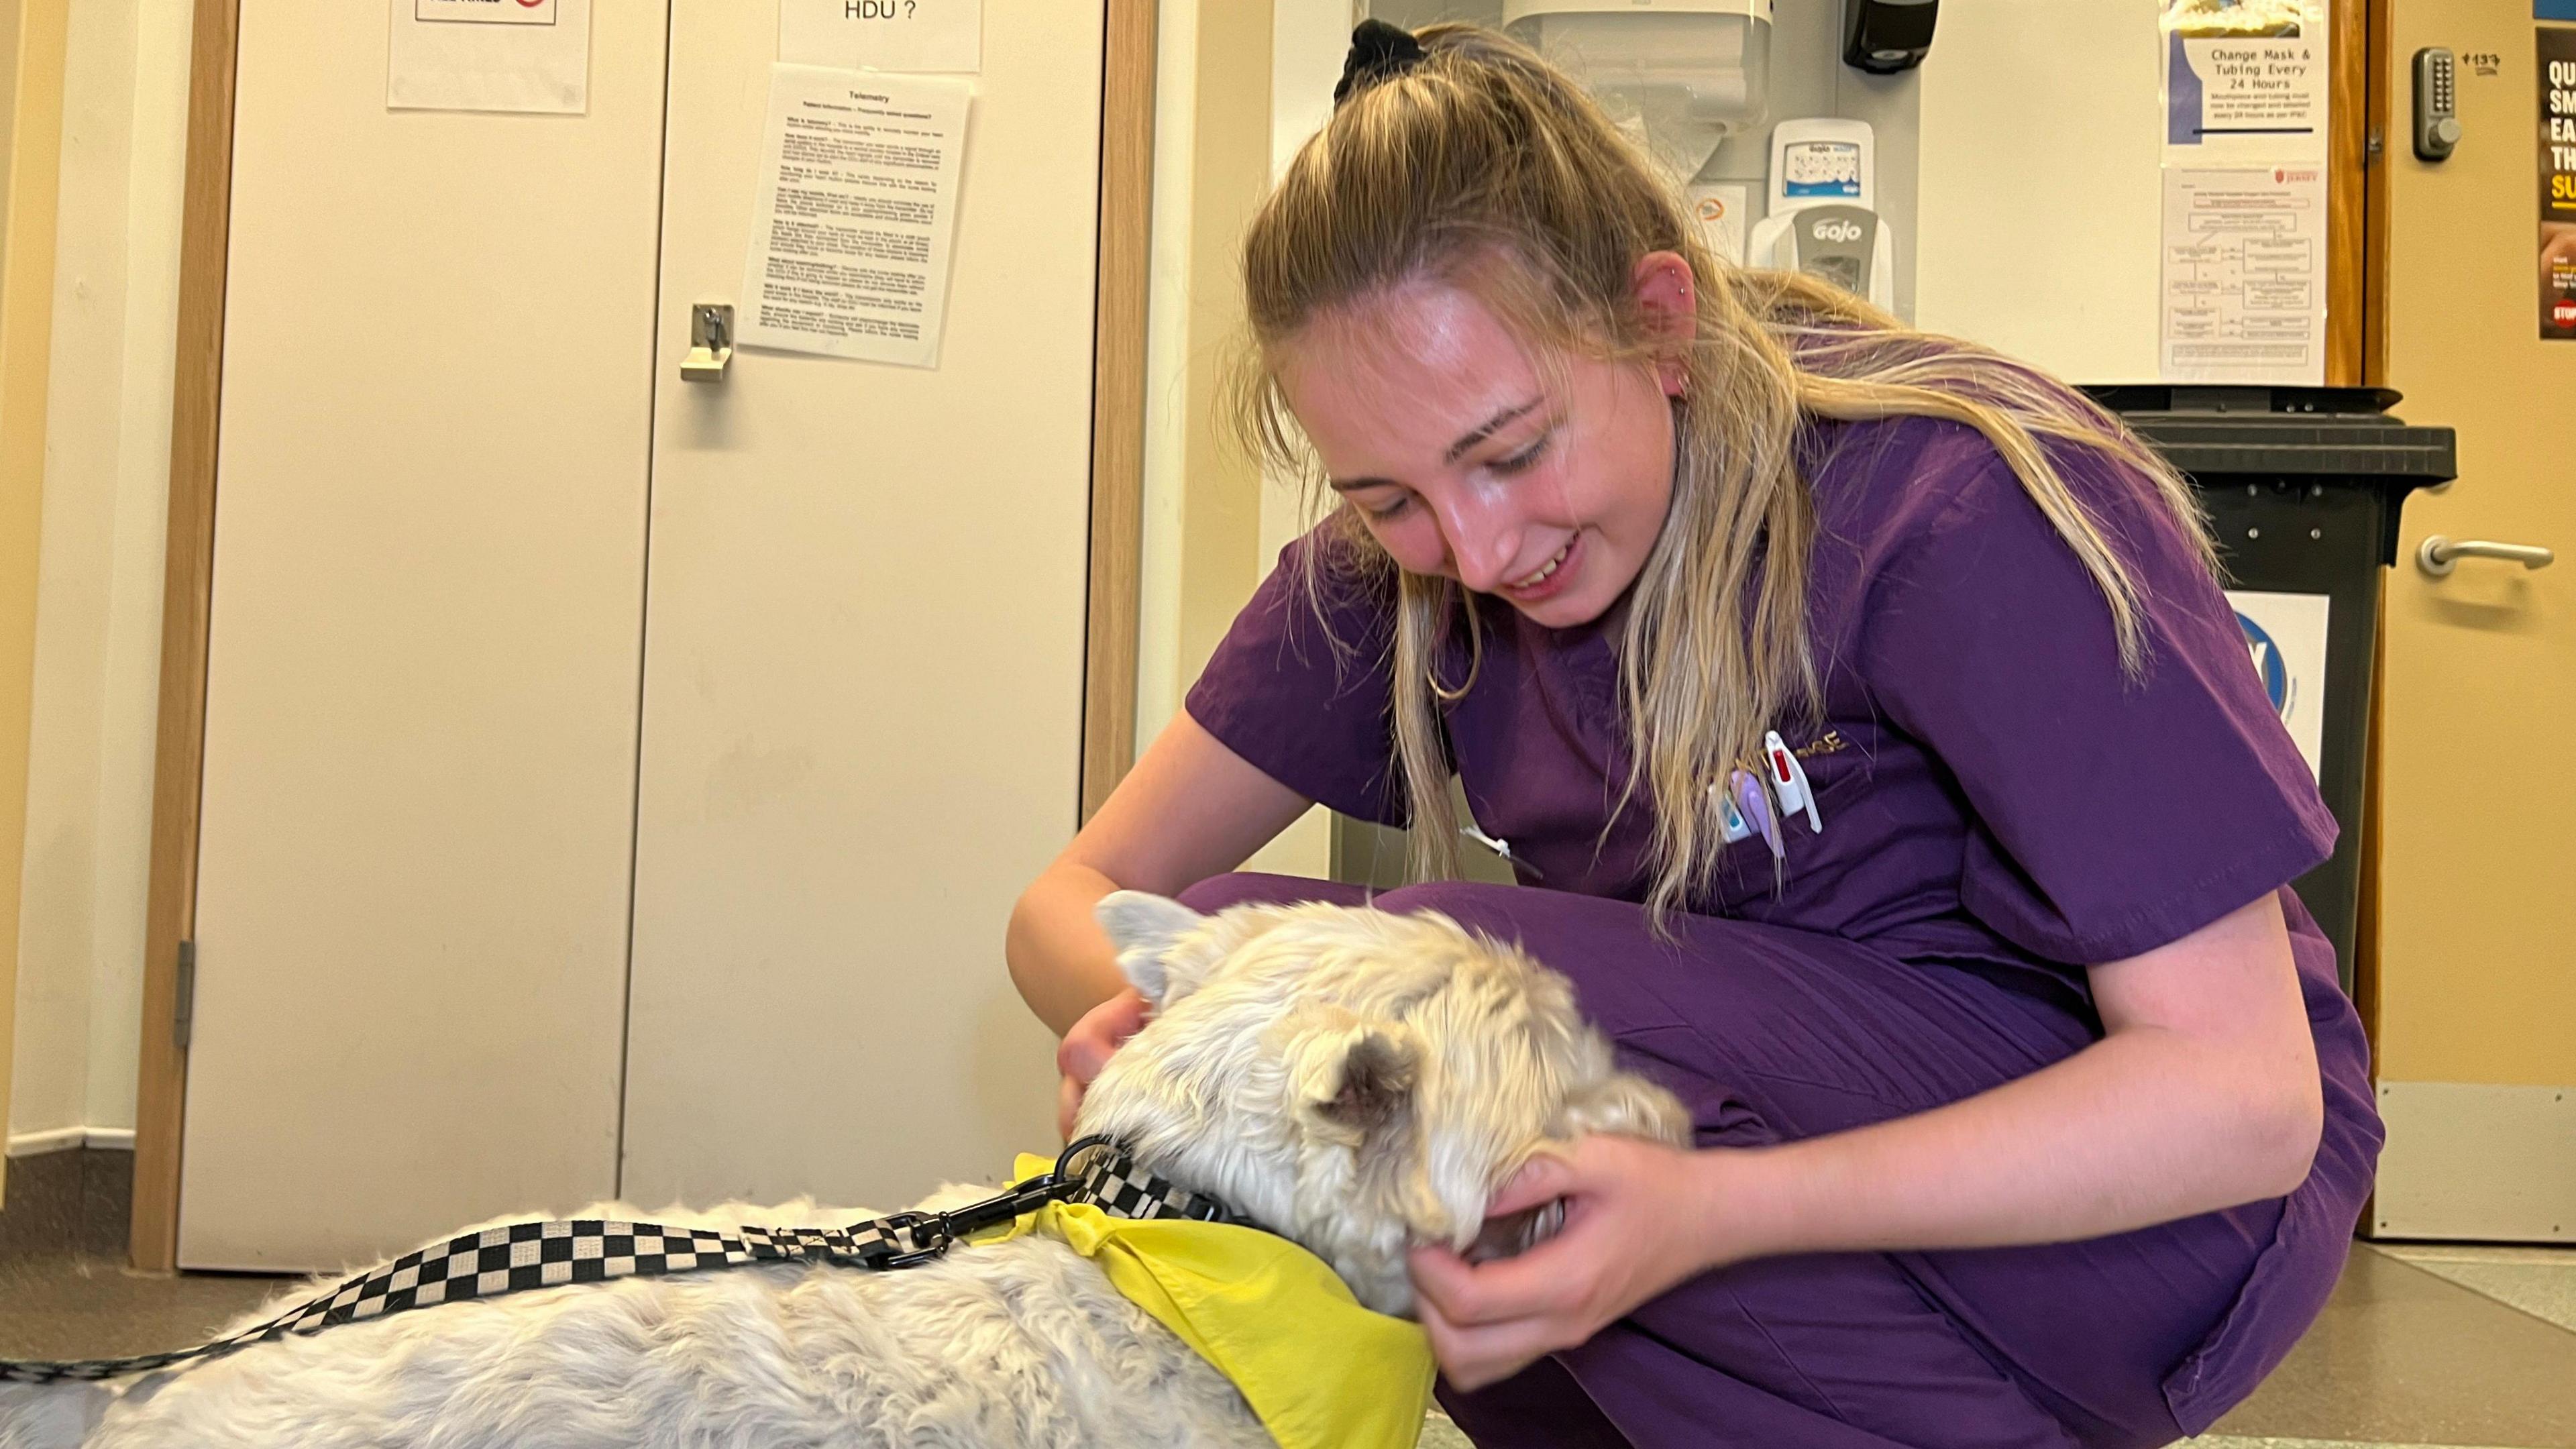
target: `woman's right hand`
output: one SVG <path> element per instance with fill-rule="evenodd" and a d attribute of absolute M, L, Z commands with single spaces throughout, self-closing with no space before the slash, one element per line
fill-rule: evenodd
<path fill-rule="evenodd" d="M 1062 1077 L 1059 1094 L 1059 1132 L 1063 1138 L 1070 1141 L 1083 1096 L 1111 1056 L 1145 1024 L 1146 1008 L 1140 993 L 1133 986 L 1107 999 L 1083 1015 L 1060 1041 L 1056 1060 Z"/>
<path fill-rule="evenodd" d="M 1059 1125 L 1069 1135 L 1084 1092 L 1107 1060 L 1144 1022 L 1146 1008 L 1117 965 L 1116 952 L 1094 917 L 1100 899 L 1123 887 L 1170 895 L 1201 879 L 1233 869 L 1309 809 L 1311 801 L 1266 776 L 1181 712 L 1159 735 L 1073 841 L 1020 897 L 1006 936 L 1006 955 L 1014 984 L 1048 1028 L 1061 1031 Z"/>

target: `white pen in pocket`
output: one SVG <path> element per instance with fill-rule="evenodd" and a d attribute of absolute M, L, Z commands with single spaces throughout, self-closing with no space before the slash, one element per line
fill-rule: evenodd
<path fill-rule="evenodd" d="M 1483 846 L 1517 873 L 1524 872 L 1534 881 L 1544 881 L 1543 872 L 1534 864 L 1515 856 L 1507 840 L 1489 835 L 1474 825 L 1461 825 L 1458 832 Z"/>
<path fill-rule="evenodd" d="M 1778 800 L 1783 817 L 1805 813 L 1812 833 L 1820 834 L 1822 830 L 1821 814 L 1814 790 L 1795 754 L 1786 745 L 1776 730 L 1765 735 L 1765 754 L 1769 767 L 1770 781 Z"/>

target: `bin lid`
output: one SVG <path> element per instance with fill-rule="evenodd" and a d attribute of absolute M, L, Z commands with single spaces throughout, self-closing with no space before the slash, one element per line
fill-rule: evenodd
<path fill-rule="evenodd" d="M 2386 413 L 2400 395 L 2385 388 L 2266 387 L 2210 387 L 2160 384 L 2098 387 L 2085 389 L 2183 472 L 2202 484 L 2246 476 L 2307 478 L 2395 488 L 2400 493 L 2457 477 L 2455 431 L 2448 427 L 2410 425 Z"/>

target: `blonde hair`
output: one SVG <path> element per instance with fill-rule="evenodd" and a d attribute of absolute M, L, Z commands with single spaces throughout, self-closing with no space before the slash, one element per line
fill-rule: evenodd
<path fill-rule="evenodd" d="M 1761 735 L 1794 712 L 1820 712 L 1820 680 L 1808 643 L 1807 592 L 1815 510 L 1794 447 L 1809 419 L 1940 418 L 1971 426 L 1989 440 L 2102 591 L 2125 668 L 2135 674 L 2145 657 L 2139 588 L 2125 562 L 2076 498 L 2043 444 L 2069 444 L 2137 470 L 2207 556 L 2208 545 L 2189 486 L 2105 412 L 2073 391 L 1975 345 L 1916 331 L 1854 297 L 1805 276 L 1725 266 L 1703 245 L 1678 193 L 1575 83 L 1516 42 L 1478 26 L 1436 25 L 1419 33 L 1423 59 L 1354 93 L 1299 153 L 1251 221 L 1242 263 L 1254 348 L 1240 379 L 1238 419 L 1256 449 L 1316 485 L 1316 468 L 1278 382 L 1279 351 L 1319 317 L 1425 279 L 1470 290 L 1543 360 L 1550 354 L 1680 363 L 1672 497 L 1664 527 L 1636 580 L 1619 658 L 1632 765 L 1617 808 L 1643 791 L 1653 813 L 1648 903 L 1659 925 L 1706 877 L 1724 840 L 1721 808 L 1707 788 L 1740 762 L 1759 760 Z M 1454 875 L 1458 833 L 1437 699 L 1456 696 L 1430 673 L 1453 628 L 1477 629 L 1474 606 L 1452 580 L 1398 571 L 1346 505 L 1331 519 L 1358 568 L 1396 576 L 1393 727 L 1420 871 Z M 1679 254 L 1696 281 L 1696 332 L 1678 352 L 1635 301 L 1635 263 L 1655 251 Z"/>

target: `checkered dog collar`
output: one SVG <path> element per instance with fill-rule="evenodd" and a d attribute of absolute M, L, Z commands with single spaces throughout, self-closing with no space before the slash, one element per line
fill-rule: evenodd
<path fill-rule="evenodd" d="M 1050 1171 L 1025 1180 L 992 1198 L 941 1213 L 902 1212 L 834 1229 L 742 1227 L 727 1231 L 601 1220 L 523 1222 L 466 1234 L 400 1257 L 264 1324 L 191 1349 L 124 1358 L 80 1361 L 0 1361 L 0 1382 L 35 1383 L 116 1378 L 214 1359 L 251 1345 L 442 1303 L 484 1299 L 535 1289 L 764 1264 L 805 1262 L 875 1270 L 900 1269 L 935 1260 L 963 1239 L 1053 1202 L 1088 1203 L 1113 1216 L 1140 1219 L 1174 1218 L 1258 1226 L 1211 1195 L 1186 1189 L 1139 1166 L 1127 1151 L 1102 1137 L 1088 1137 L 1067 1145 Z"/>

